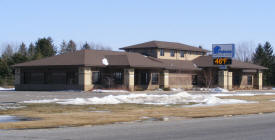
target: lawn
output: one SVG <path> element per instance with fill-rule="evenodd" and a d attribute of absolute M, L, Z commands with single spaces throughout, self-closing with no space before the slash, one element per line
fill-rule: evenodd
<path fill-rule="evenodd" d="M 29 117 L 39 119 L 32 121 L 24 121 L 16 122 L 0 123 L 0 129 L 28 129 L 47 128 L 51 128 L 73 126 L 98 125 L 109 124 L 120 122 L 124 122 L 139 121 L 145 118 L 156 118 L 157 120 L 161 120 L 166 117 L 178 117 L 186 119 L 192 118 L 213 117 L 219 116 L 240 115 L 252 114 L 265 113 L 275 112 L 275 102 L 271 101 L 275 99 L 275 95 L 266 95 L 262 96 L 258 95 L 256 96 L 241 96 L 219 97 L 225 99 L 238 99 L 251 101 L 255 101 L 258 103 L 242 104 L 221 105 L 215 106 L 206 106 L 190 107 L 186 107 L 182 105 L 173 105 L 169 106 L 165 105 L 153 105 L 131 104 L 102 105 L 62 105 L 53 103 L 51 104 L 22 104 L 27 107 L 23 108 L 6 110 L 0 110 L 0 115 L 11 115 Z"/>

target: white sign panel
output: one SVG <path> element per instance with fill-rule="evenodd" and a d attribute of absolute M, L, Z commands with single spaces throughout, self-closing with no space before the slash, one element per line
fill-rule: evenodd
<path fill-rule="evenodd" d="M 216 58 L 219 57 L 225 57 L 230 58 L 234 57 L 235 53 L 235 45 L 233 44 L 213 44 L 212 47 L 212 57 Z"/>

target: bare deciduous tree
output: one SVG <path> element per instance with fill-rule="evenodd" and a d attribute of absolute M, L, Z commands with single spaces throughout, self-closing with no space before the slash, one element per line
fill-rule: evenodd
<path fill-rule="evenodd" d="M 212 86 L 213 80 L 213 72 L 211 68 L 205 68 L 204 70 L 203 68 L 202 75 L 203 78 L 201 79 L 203 83 L 204 83 L 207 88 L 210 88 Z"/>
<path fill-rule="evenodd" d="M 91 49 L 98 50 L 112 50 L 111 47 L 100 44 L 96 43 L 90 43 Z"/>
<path fill-rule="evenodd" d="M 250 41 L 251 42 L 244 42 L 237 44 L 235 52 L 236 52 L 236 59 L 241 61 L 244 62 L 252 62 L 252 57 L 256 46 L 254 42 Z"/>

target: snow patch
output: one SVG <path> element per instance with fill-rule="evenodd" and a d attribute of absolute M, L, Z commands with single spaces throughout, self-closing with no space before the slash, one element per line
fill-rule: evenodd
<path fill-rule="evenodd" d="M 92 92 L 103 93 L 126 93 L 129 91 L 123 90 L 108 90 L 98 89 L 94 89 L 96 90 L 92 90 Z"/>
<path fill-rule="evenodd" d="M 185 92 L 180 92 L 180 93 L 169 95 L 163 94 L 165 95 L 160 95 L 140 94 L 118 95 L 117 96 L 111 95 L 99 98 L 100 97 L 86 98 L 64 99 L 42 100 L 23 101 L 25 102 L 23 103 L 54 103 L 66 105 L 70 104 L 71 105 L 80 105 L 99 104 L 120 104 L 124 103 L 141 104 L 150 104 L 159 105 L 178 104 L 182 104 L 195 103 L 203 105 L 215 105 L 226 104 L 247 103 L 251 103 L 243 100 L 229 99 L 221 99 L 211 95 L 192 95 Z"/>
<path fill-rule="evenodd" d="M 54 98 L 56 99 L 52 99 L 38 100 L 24 101 L 22 102 L 25 103 L 51 103 L 59 101 L 61 99 L 58 99 Z"/>
<path fill-rule="evenodd" d="M 222 97 L 225 96 L 249 96 L 264 95 L 275 95 L 275 93 L 259 93 L 255 92 L 257 93 L 246 92 L 242 93 L 238 92 L 234 93 L 224 93 L 210 94 L 211 95 L 216 97 L 218 96 Z"/>
<path fill-rule="evenodd" d="M 203 91 L 216 92 L 230 92 L 228 90 L 218 87 L 216 88 L 201 88 L 198 90 Z"/>
<path fill-rule="evenodd" d="M 108 60 L 105 58 L 102 59 L 102 64 L 107 65 L 109 65 Z"/>
<path fill-rule="evenodd" d="M 17 121 L 16 117 L 17 118 L 18 117 L 6 115 L 0 115 L 0 122 L 8 122 Z"/>
<path fill-rule="evenodd" d="M 6 88 L 0 87 L 0 91 L 14 91 L 16 89 L 14 88 Z"/>
<path fill-rule="evenodd" d="M 171 91 L 185 91 L 183 89 L 179 88 L 170 88 Z"/>

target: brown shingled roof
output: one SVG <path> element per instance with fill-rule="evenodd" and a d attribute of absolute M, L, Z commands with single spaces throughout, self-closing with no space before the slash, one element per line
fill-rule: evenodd
<path fill-rule="evenodd" d="M 235 69 L 239 68 L 240 69 L 256 69 L 260 70 L 267 69 L 266 67 L 261 66 L 250 63 L 247 63 L 236 60 L 233 59 L 232 61 L 232 65 L 228 65 L 228 67 Z M 194 63 L 199 67 L 218 67 L 216 68 L 220 67 L 218 65 L 214 65 L 213 62 L 213 58 L 210 56 L 202 56 L 200 57 L 199 57 L 193 60 Z"/>
<path fill-rule="evenodd" d="M 175 60 L 161 59 L 157 59 L 161 62 L 165 64 L 165 68 L 171 70 L 176 70 L 191 71 L 200 70 L 192 61 L 182 60 Z"/>
<path fill-rule="evenodd" d="M 126 50 L 132 49 L 145 48 L 158 48 L 171 49 L 182 50 L 186 50 L 200 52 L 208 52 L 207 50 L 192 46 L 180 43 L 171 42 L 159 41 L 149 41 L 151 42 L 147 42 L 139 44 L 129 46 L 121 48 L 119 49 Z"/>
<path fill-rule="evenodd" d="M 137 53 L 133 53 L 121 52 L 112 51 L 94 50 L 80 50 L 82 51 L 78 51 L 50 57 L 41 59 L 13 65 L 15 67 L 22 67 L 43 66 L 92 66 L 97 67 L 118 66 L 122 66 L 152 68 L 164 68 L 164 65 L 160 62 L 147 58 L 147 57 Z M 102 62 L 102 58 L 103 60 L 105 57 L 108 61 L 109 65 L 105 66 Z"/>

